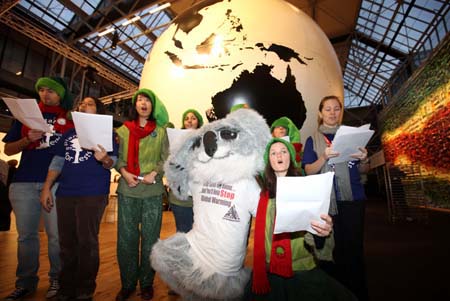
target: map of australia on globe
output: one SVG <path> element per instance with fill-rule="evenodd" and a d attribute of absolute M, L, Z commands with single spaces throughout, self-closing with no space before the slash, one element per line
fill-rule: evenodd
<path fill-rule="evenodd" d="M 318 103 L 322 97 L 332 94 L 342 97 L 342 83 L 340 67 L 333 49 L 327 38 L 317 25 L 305 14 L 286 2 L 279 0 L 264 0 L 258 1 L 244 0 L 210 1 L 201 2 L 178 16 L 156 42 L 145 65 L 140 86 L 153 89 L 167 106 L 171 119 L 175 122 L 179 120 L 183 111 L 189 108 L 194 108 L 202 112 L 212 107 L 219 118 L 224 117 L 235 104 L 246 103 L 265 117 L 269 124 L 281 116 L 288 116 L 302 131 L 302 139 L 316 124 Z"/>

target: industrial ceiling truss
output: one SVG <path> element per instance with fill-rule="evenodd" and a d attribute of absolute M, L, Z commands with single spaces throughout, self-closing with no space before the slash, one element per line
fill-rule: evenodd
<path fill-rule="evenodd" d="M 103 101 L 107 103 L 129 98 L 138 85 L 146 58 L 156 40 L 167 27 L 175 16 L 198 1 L 189 0 L 154 1 L 133 0 L 8 0 L 2 1 L 0 17 L 1 22 L 33 39 L 83 67 L 94 69 L 96 73 L 120 87 L 124 91 L 102 97 Z M 447 34 L 450 23 L 449 1 L 443 0 L 349 0 L 348 5 L 353 4 L 355 14 L 350 16 L 345 15 L 340 4 L 336 6 L 336 0 L 313 1 L 309 0 L 287 0 L 310 15 L 319 24 L 329 37 L 337 52 L 343 71 L 346 108 L 380 105 L 384 105 L 395 91 L 392 87 L 393 78 L 403 76 L 402 72 L 410 72 L 419 66 Z M 339 32 L 334 29 L 338 27 L 343 28 Z"/>

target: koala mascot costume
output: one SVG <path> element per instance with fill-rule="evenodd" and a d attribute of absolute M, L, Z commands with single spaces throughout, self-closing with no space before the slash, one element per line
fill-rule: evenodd
<path fill-rule="evenodd" d="M 166 283 L 186 300 L 237 300 L 243 295 L 245 286 L 250 279 L 250 270 L 242 265 L 246 255 L 247 238 L 251 219 L 251 215 L 255 215 L 260 193 L 260 188 L 255 178 L 264 168 L 263 156 L 266 145 L 271 137 L 269 128 L 262 116 L 252 109 L 239 109 L 227 115 L 225 119 L 218 120 L 206 125 L 191 134 L 174 153 L 169 156 L 165 166 L 165 173 L 170 187 L 178 198 L 185 199 L 191 194 L 193 198 L 194 222 L 193 229 L 187 233 L 178 233 L 167 239 L 158 241 L 152 249 L 151 260 L 152 266 Z"/>

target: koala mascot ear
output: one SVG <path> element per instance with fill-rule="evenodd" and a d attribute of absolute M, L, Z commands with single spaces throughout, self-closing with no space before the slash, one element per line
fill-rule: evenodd
<path fill-rule="evenodd" d="M 189 177 L 189 169 L 190 158 L 195 154 L 191 151 L 193 146 L 201 137 L 195 131 L 183 142 L 177 150 L 170 154 L 164 165 L 165 175 L 168 181 L 169 186 L 172 191 L 177 198 L 181 200 L 186 200 L 189 195 L 189 189 L 188 185 Z"/>

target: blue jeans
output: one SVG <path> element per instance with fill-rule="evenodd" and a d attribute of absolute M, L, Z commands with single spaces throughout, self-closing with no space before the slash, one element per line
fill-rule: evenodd
<path fill-rule="evenodd" d="M 50 262 L 50 268 L 49 275 L 50 279 L 58 279 L 60 268 L 60 252 L 58 236 L 56 205 L 49 214 L 41 207 L 40 200 L 40 194 L 42 189 L 43 183 L 34 182 L 26 183 L 11 183 L 9 193 L 11 203 L 16 220 L 16 226 L 18 234 L 18 264 L 16 272 L 16 287 L 20 287 L 32 290 L 36 290 L 39 279 L 37 274 L 39 267 L 40 244 L 39 237 L 39 225 L 41 213 L 44 219 L 46 232 L 48 239 L 48 254 Z M 57 188 L 57 184 L 55 184 L 52 189 L 53 196 L 55 201 L 54 194 Z"/>
<path fill-rule="evenodd" d="M 192 228 L 193 222 L 193 207 L 186 207 L 177 205 L 172 203 L 170 205 L 175 219 L 177 232 L 181 232 L 185 233 L 189 232 Z"/>

